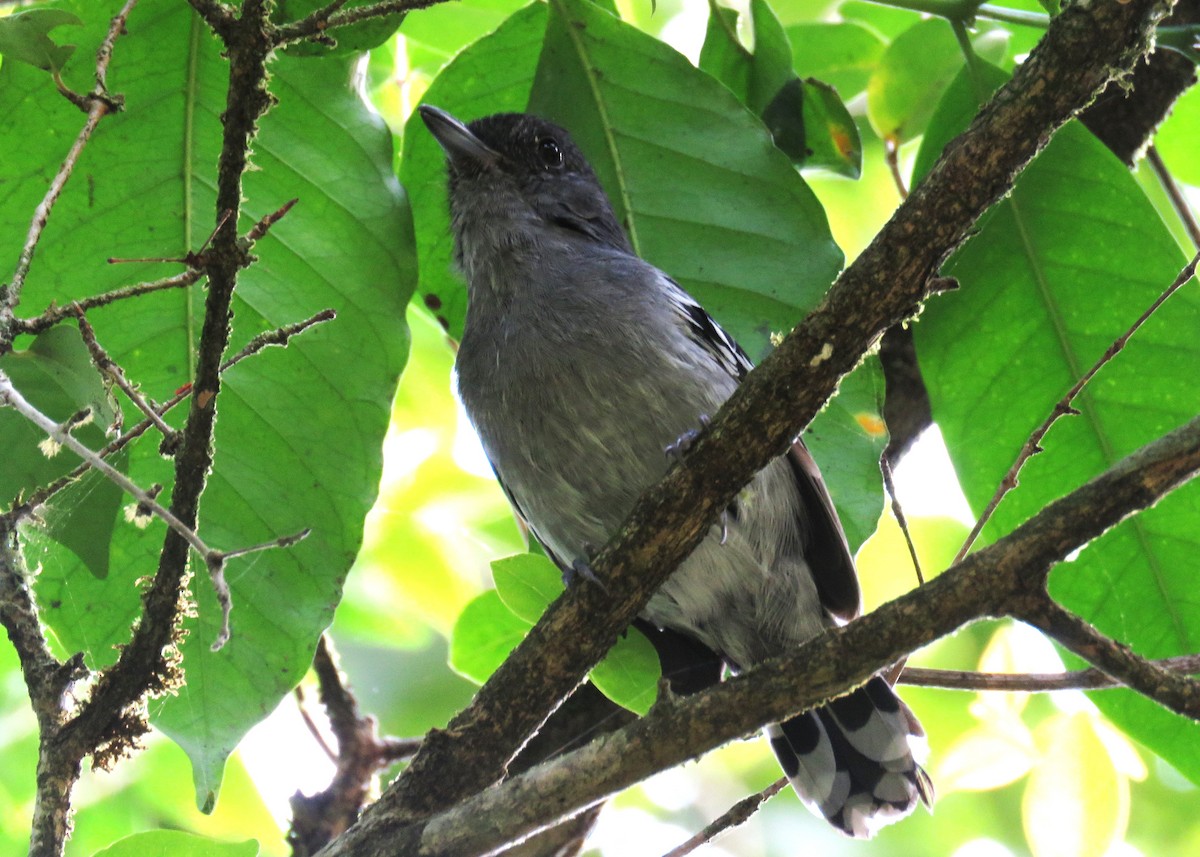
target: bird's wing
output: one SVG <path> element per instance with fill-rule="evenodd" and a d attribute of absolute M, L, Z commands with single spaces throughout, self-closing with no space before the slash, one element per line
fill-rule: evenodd
<path fill-rule="evenodd" d="M 805 558 L 810 568 L 823 606 L 833 615 L 845 621 L 854 618 L 861 611 L 861 597 L 854 564 L 844 531 L 818 466 L 802 441 L 797 438 L 788 455 L 808 518 L 799 522 L 805 535 Z M 671 287 L 668 291 L 688 332 L 722 369 L 740 382 L 754 366 L 741 347 L 698 303 L 673 281 L 668 280 Z"/>

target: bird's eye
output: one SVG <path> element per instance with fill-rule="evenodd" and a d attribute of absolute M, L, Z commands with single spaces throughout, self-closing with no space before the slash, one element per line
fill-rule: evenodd
<path fill-rule="evenodd" d="M 546 137 L 538 140 L 537 144 L 539 157 L 544 165 L 549 168 L 558 168 L 562 166 L 564 162 L 564 156 L 562 150 L 556 141 L 552 138 Z"/>

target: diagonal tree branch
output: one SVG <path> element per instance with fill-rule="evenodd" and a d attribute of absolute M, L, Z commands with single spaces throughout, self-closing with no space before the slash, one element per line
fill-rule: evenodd
<path fill-rule="evenodd" d="M 1051 568 L 1081 546 L 1196 476 L 1200 469 L 1200 417 L 1119 461 L 1109 470 L 1049 506 L 1002 539 L 965 559 L 933 580 L 848 625 L 831 630 L 792 652 L 687 698 L 665 695 L 645 717 L 614 733 L 484 791 L 420 824 L 376 826 L 372 837 L 353 836 L 356 828 L 322 852 L 323 857 L 380 857 L 397 854 L 443 857 L 493 853 L 505 844 L 564 818 L 649 776 L 845 692 L 904 655 L 983 617 L 1002 615 L 1030 616 L 1039 609 L 1044 629 L 1082 653 L 1086 650 L 1125 681 L 1143 675 L 1161 680 L 1157 687 L 1139 680 L 1135 687 L 1185 715 L 1200 720 L 1200 683 L 1166 671 L 1126 651 L 1112 656 L 1088 649 L 1099 636 L 1059 608 L 1049 608 L 1044 586 Z"/>
<path fill-rule="evenodd" d="M 375 841 L 374 829 L 393 830 L 450 804 L 503 777 L 508 760 L 616 638 L 672 570 L 698 543 L 720 512 L 751 475 L 784 450 L 884 329 L 909 315 L 930 292 L 929 281 L 947 255 L 963 241 L 975 220 L 1010 188 L 1017 172 L 1045 145 L 1051 134 L 1112 78 L 1128 68 L 1149 49 L 1155 23 L 1170 7 L 1150 0 L 1135 0 L 1122 4 L 1076 4 L 1063 10 L 1029 59 L 983 109 L 966 132 L 948 145 L 942 159 L 854 264 L 844 272 L 823 302 L 745 382 L 683 458 L 637 505 L 624 527 L 592 564 L 607 587 L 575 587 L 551 607 L 521 645 L 445 731 L 433 731 L 403 776 L 343 839 L 353 843 Z"/>

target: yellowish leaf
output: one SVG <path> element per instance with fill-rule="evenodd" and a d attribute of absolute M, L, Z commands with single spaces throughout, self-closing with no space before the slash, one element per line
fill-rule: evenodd
<path fill-rule="evenodd" d="M 993 728 L 989 723 L 969 730 L 958 737 L 950 747 L 941 755 L 933 778 L 940 794 L 945 795 L 955 791 L 984 791 L 1003 787 L 1026 775 L 1037 761 L 1038 755 L 1031 736 L 1027 731 L 1022 735 L 1018 732 Z"/>
<path fill-rule="evenodd" d="M 1043 760 L 1032 771 L 1022 800 L 1022 813 L 1026 837 L 1034 857 L 1103 857 L 1117 843 L 1123 840 L 1128 821 L 1130 796 L 1127 778 L 1118 771 L 1096 729 L 1097 717 L 1081 711 L 1073 715 L 1059 714 L 1040 724 L 1035 733 Z"/>

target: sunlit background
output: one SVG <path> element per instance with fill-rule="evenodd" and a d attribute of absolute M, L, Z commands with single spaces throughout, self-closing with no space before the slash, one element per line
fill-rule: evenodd
<path fill-rule="evenodd" d="M 804 809 L 788 789 L 770 801 L 754 819 L 696 852 L 707 857 L 782 857 L 786 855 L 886 855 L 1154 857 L 1200 853 L 1200 795 L 1195 786 L 1107 723 L 1079 691 L 1040 695 L 956 692 L 908 688 L 903 692 L 929 732 L 929 767 L 939 794 L 934 816 L 920 810 L 867 845 L 842 839 Z M 523 550 L 522 537 L 451 392 L 452 349 L 440 329 L 421 307 L 408 312 L 414 341 L 386 441 L 384 481 L 331 633 L 364 711 L 375 713 L 385 734 L 413 737 L 444 723 L 469 700 L 475 687 L 446 666 L 447 639 L 464 604 L 491 585 L 490 560 Z M 185 808 L 192 785 L 184 752 L 155 734 L 146 751 L 109 774 L 86 774 L 78 793 L 79 820 L 68 854 L 87 855 L 126 832 L 146 826 L 177 826 L 229 839 L 258 838 L 264 855 L 285 855 L 291 793 L 321 791 L 334 768 L 302 717 L 300 702 L 290 696 L 246 738 L 228 765 L 219 803 L 211 817 Z M 780 771 L 763 740 L 736 743 L 615 797 L 603 810 L 588 853 L 608 857 L 656 857 L 674 848 L 742 797 L 775 781 Z M 398 134 L 437 68 L 448 58 L 437 45 L 440 26 L 476 26 L 483 34 L 520 4 L 504 0 L 469 1 L 424 10 L 363 66 L 363 92 Z M 931 430 L 896 471 L 898 487 L 927 575 L 944 568 L 965 536 L 971 518 L 936 430 Z M 1053 647 L 1034 630 L 1007 623 L 980 624 L 917 654 L 916 665 L 968 670 L 1054 672 L 1064 668 Z M 849 260 L 861 250 L 899 200 L 877 139 L 865 132 L 863 179 L 810 178 Z M 916 585 L 907 550 L 889 513 L 857 557 L 868 609 Z M 619 1 L 623 16 L 696 58 L 704 34 L 705 0 Z M 1 689 L 0 748 L 14 770 L 33 771 L 36 729 L 8 646 L 0 654 L 9 684 Z M 31 797 L 0 790 L 0 829 L 15 844 L 27 836 Z M 304 709 L 320 730 L 326 728 L 314 688 L 306 683 Z M 811 14 L 832 4 L 794 0 L 777 5 Z"/>

